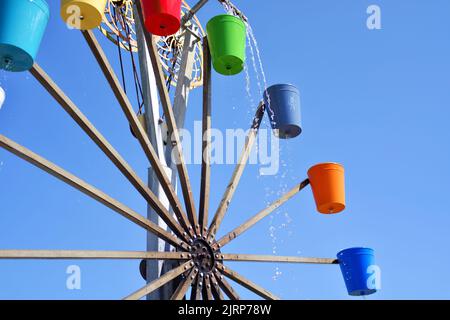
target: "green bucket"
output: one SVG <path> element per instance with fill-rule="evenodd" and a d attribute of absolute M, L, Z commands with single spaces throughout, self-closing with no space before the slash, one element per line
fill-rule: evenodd
<path fill-rule="evenodd" d="M 216 16 L 209 21 L 206 28 L 214 69 L 219 73 L 225 75 L 235 75 L 240 73 L 244 67 L 246 51 L 246 27 L 243 21 L 240 19 L 231 15 L 224 14 Z"/>

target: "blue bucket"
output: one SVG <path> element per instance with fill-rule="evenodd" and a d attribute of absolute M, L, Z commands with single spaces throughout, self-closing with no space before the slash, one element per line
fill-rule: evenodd
<path fill-rule="evenodd" d="M 12 71 L 16 72 L 28 70 L 32 67 L 42 40 L 49 18 L 49 8 L 47 2 L 43 0 L 0 0 L 0 68 L 8 71 Z"/>
<path fill-rule="evenodd" d="M 378 290 L 375 288 L 369 287 L 368 281 L 371 276 L 370 267 L 375 265 L 374 250 L 369 248 L 351 248 L 340 251 L 337 256 L 347 289 L 349 295 L 354 296 L 360 296 L 374 294 Z"/>
<path fill-rule="evenodd" d="M 301 134 L 302 130 L 301 125 L 300 98 L 300 92 L 295 86 L 288 84 L 279 84 L 269 87 L 264 93 L 264 101 L 274 134 L 278 137 L 284 139 L 294 138 Z"/>

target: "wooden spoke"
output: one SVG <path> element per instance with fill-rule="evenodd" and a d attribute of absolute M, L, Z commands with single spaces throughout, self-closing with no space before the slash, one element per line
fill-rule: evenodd
<path fill-rule="evenodd" d="M 251 150 L 256 139 L 263 116 L 264 115 L 265 107 L 263 103 L 261 103 L 258 108 L 254 118 L 252 126 L 246 138 L 246 141 L 243 149 L 241 153 L 240 158 L 236 166 L 230 181 L 223 196 L 219 206 L 214 216 L 213 220 L 209 229 L 209 234 L 212 239 L 215 235 L 227 211 L 232 199 L 243 173 L 249 157 Z"/>
<path fill-rule="evenodd" d="M 254 262 L 258 262 L 289 263 L 314 264 L 337 264 L 339 263 L 338 259 L 330 258 L 315 258 L 305 257 L 283 256 L 260 255 L 238 254 L 222 254 L 222 260 L 227 261 Z"/>
<path fill-rule="evenodd" d="M 224 246 L 237 237 L 252 227 L 261 220 L 270 214 L 302 190 L 309 184 L 309 180 L 307 179 L 302 182 L 296 186 L 277 200 L 264 209 L 241 225 L 221 238 L 214 246 L 216 249 Z"/>
<path fill-rule="evenodd" d="M 200 194 L 199 217 L 199 223 L 202 234 L 206 236 L 206 229 L 208 225 L 208 216 L 210 196 L 211 154 L 211 109 L 212 99 L 211 64 L 211 56 L 207 38 L 205 37 L 203 41 L 203 107 L 202 130 L 202 160 L 201 179 Z"/>
<path fill-rule="evenodd" d="M 211 286 L 212 294 L 215 300 L 224 300 L 224 298 L 218 281 L 214 275 L 215 274 L 211 274 L 210 277 L 210 282 Z"/>
<path fill-rule="evenodd" d="M 237 293 L 218 270 L 216 270 L 215 276 L 221 288 L 229 298 L 231 300 L 240 300 L 240 298 L 238 294 Z M 225 270 L 224 266 L 220 264 L 218 264 L 221 270 Z"/>
<path fill-rule="evenodd" d="M 176 163 L 177 169 L 180 179 L 180 183 L 189 219 L 194 229 L 197 225 L 197 220 L 193 194 L 183 154 L 182 146 L 172 106 L 166 85 L 156 43 L 154 37 L 143 28 L 144 35 L 155 75 L 156 83 L 167 123 L 169 134 L 176 158 L 172 161 Z M 142 11 L 140 2 L 136 1 L 136 6 L 140 21 L 144 26 Z"/>
<path fill-rule="evenodd" d="M 193 261 L 189 261 L 176 268 L 171 270 L 155 280 L 135 292 L 124 298 L 124 300 L 138 300 L 147 295 L 171 281 L 176 278 L 184 272 L 190 269 L 193 265 Z"/>
<path fill-rule="evenodd" d="M 166 223 L 178 236 L 183 238 L 183 230 L 167 209 L 163 205 L 158 198 L 145 184 L 122 157 L 77 107 L 54 82 L 44 71 L 39 65 L 34 64 L 30 72 L 38 81 L 55 99 L 62 107 L 96 144 L 115 165 L 145 199 L 150 205 Z"/>
<path fill-rule="evenodd" d="M 128 260 L 126 259 L 165 260 L 189 260 L 187 253 L 175 252 L 150 252 L 142 251 L 144 252 L 134 251 L 99 251 L 77 250 L 0 250 L 0 259 L 30 259 L 34 260 L 49 259 L 74 260 L 81 259 L 90 259 L 94 260 L 101 259 L 106 259 L 110 260 L 121 259 Z"/>
<path fill-rule="evenodd" d="M 223 274 L 232 280 L 258 295 L 263 298 L 269 300 L 279 300 L 281 299 L 271 293 L 265 289 L 259 286 L 247 279 L 235 272 L 231 270 L 227 267 L 223 269 L 224 266 L 219 263 L 218 266 L 221 269 Z"/>
<path fill-rule="evenodd" d="M 189 274 L 180 284 L 173 294 L 171 298 L 171 300 L 182 300 L 192 283 L 196 278 L 198 273 L 198 269 L 193 267 Z"/>
<path fill-rule="evenodd" d="M 190 300 L 202 300 L 202 291 L 204 284 L 204 278 L 202 274 L 198 274 L 196 278 L 191 291 L 191 295 Z"/>
<path fill-rule="evenodd" d="M 50 174 L 87 195 L 96 200 L 135 223 L 153 233 L 162 239 L 173 245 L 184 249 L 188 249 L 188 245 L 157 225 L 132 210 L 84 181 L 45 159 L 2 135 L 0 135 L 0 147 L 1 147 Z"/>
<path fill-rule="evenodd" d="M 169 201 L 178 220 L 185 230 L 189 232 L 189 223 L 183 210 L 182 205 L 160 161 L 154 148 L 149 139 L 145 130 L 140 123 L 133 108 L 105 54 L 92 31 L 81 31 L 98 63 L 114 93 L 128 121 L 151 165 Z"/>
<path fill-rule="evenodd" d="M 207 274 L 204 278 L 204 282 L 202 296 L 204 301 L 210 301 L 214 300 L 214 298 L 212 292 L 212 287 L 211 283 L 210 278 Z"/>

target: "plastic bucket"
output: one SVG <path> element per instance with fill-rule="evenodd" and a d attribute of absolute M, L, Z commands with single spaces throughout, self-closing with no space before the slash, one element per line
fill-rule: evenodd
<path fill-rule="evenodd" d="M 279 84 L 269 87 L 264 93 L 264 100 L 266 105 L 266 109 L 275 135 L 280 138 L 285 139 L 294 138 L 301 134 L 302 130 L 301 125 L 300 94 L 299 90 L 295 86 L 288 84 Z"/>
<path fill-rule="evenodd" d="M 41 43 L 49 18 L 49 8 L 47 2 L 43 0 L 0 0 L 0 68 L 8 71 L 12 71 L 16 72 L 28 70 L 32 67 Z"/>
<path fill-rule="evenodd" d="M 181 0 L 141 0 L 145 26 L 148 31 L 154 35 L 165 36 L 173 35 L 179 30 L 181 22 Z"/>
<path fill-rule="evenodd" d="M 374 266 L 375 264 L 374 250 L 369 248 L 351 248 L 340 251 L 337 256 L 347 289 L 349 295 L 354 296 L 369 295 L 374 293 L 378 290 L 375 288 L 369 288 L 368 280 L 371 275 L 369 267 Z"/>
<path fill-rule="evenodd" d="M 104 13 L 105 8 L 107 0 L 61 0 L 61 17 L 66 24 L 71 27 L 77 29 L 84 30 L 88 30 L 93 29 L 99 27 L 103 19 Z"/>
<path fill-rule="evenodd" d="M 207 24 L 207 33 L 214 69 L 219 73 L 223 75 L 233 75 L 238 74 L 243 70 L 245 61 L 246 49 L 246 26 L 242 20 L 233 16 L 224 14 L 214 17 Z"/>
<path fill-rule="evenodd" d="M 332 214 L 342 212 L 345 208 L 345 180 L 344 169 L 340 164 L 334 163 L 322 163 L 312 167 L 307 171 L 318 212 L 325 214 Z"/>

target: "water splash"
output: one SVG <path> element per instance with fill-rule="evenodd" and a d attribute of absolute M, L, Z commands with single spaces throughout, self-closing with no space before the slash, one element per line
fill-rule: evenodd
<path fill-rule="evenodd" d="M 247 97 L 252 107 L 247 109 L 247 113 L 255 112 L 257 107 L 252 92 L 252 76 L 254 75 L 256 82 L 258 96 L 257 101 L 266 98 L 267 103 L 266 108 L 268 112 L 269 120 L 272 125 L 275 124 L 275 115 L 271 105 L 270 97 L 265 95 L 268 87 L 266 75 L 258 43 L 253 29 L 248 19 L 243 19 L 246 26 L 248 57 L 244 66 Z M 291 228 L 293 221 L 288 212 L 277 210 L 269 218 L 270 220 L 268 232 L 271 241 L 272 249 L 272 254 L 276 255 L 278 252 L 278 246 L 283 247 L 284 240 L 278 238 L 278 232 L 283 231 L 290 238 L 293 234 Z M 284 183 L 286 177 L 293 177 L 285 160 L 283 160 L 282 154 L 284 153 L 283 146 L 280 145 L 281 169 L 278 175 L 270 178 L 270 188 L 267 184 L 264 189 L 266 206 L 270 205 L 272 201 L 267 201 L 267 199 L 279 198 L 288 191 L 288 184 Z M 223 0 L 222 4 L 226 13 L 236 16 L 241 15 L 233 4 L 228 0 Z M 272 277 L 273 281 L 277 281 L 283 274 L 277 266 Z M 260 173 L 257 173 L 257 179 L 264 183 L 269 180 L 262 178 Z M 262 124 L 267 125 L 264 117 Z"/>
<path fill-rule="evenodd" d="M 249 47 L 254 70 L 256 74 L 260 96 L 266 98 L 268 104 L 266 107 L 269 112 L 269 116 L 272 123 L 275 119 L 274 118 L 274 114 L 273 110 L 271 106 L 270 96 L 266 94 L 266 89 L 268 88 L 266 75 L 265 72 L 258 43 L 256 37 L 252 28 L 249 22 L 245 22 L 246 26 L 248 43 L 249 43 Z"/>
<path fill-rule="evenodd" d="M 249 100 L 251 106 L 253 106 L 255 105 L 253 95 L 252 97 L 251 88 L 251 80 L 249 71 L 247 63 L 246 64 L 245 62 L 244 67 L 246 82 L 246 89 L 247 97 Z"/>

